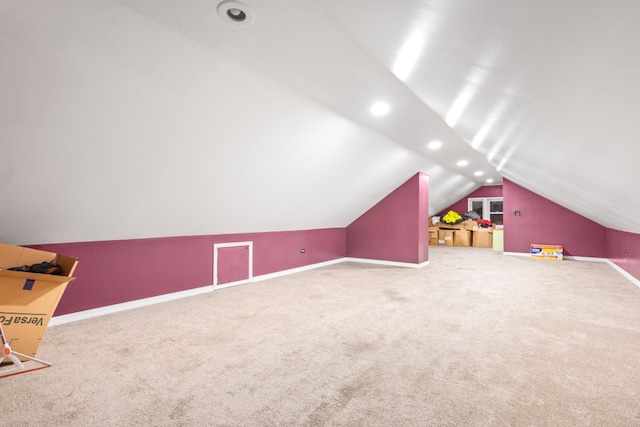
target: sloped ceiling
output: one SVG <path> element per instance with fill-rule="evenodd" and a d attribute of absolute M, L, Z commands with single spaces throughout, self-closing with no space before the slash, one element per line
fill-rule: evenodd
<path fill-rule="evenodd" d="M 0 18 L 0 142 L 4 150 L 0 165 L 0 190 L 6 203 L 0 213 L 0 241 L 19 244 L 332 227 L 343 227 L 418 170 L 430 176 L 430 212 L 440 211 L 490 179 L 499 184 L 502 176 L 610 228 L 640 233 L 640 200 L 634 187 L 640 179 L 637 163 L 639 132 L 633 117 L 640 110 L 639 3 L 632 1 L 601 2 L 570 0 L 559 2 L 520 1 L 244 0 L 256 19 L 245 27 L 222 19 L 216 12 L 217 2 L 198 0 L 26 0 L 2 3 Z M 378 118 L 369 113 L 370 104 L 380 99 L 390 104 L 390 113 Z M 444 143 L 438 151 L 426 148 L 435 139 Z M 462 158 L 470 163 L 463 168 L 455 164 Z"/>
<path fill-rule="evenodd" d="M 480 2 L 472 0 L 358 0 L 244 1 L 255 14 L 255 21 L 248 27 L 219 24 L 212 3 L 198 0 L 179 2 L 168 0 L 117 0 L 123 4 L 306 95 L 345 116 L 456 171 L 455 161 L 466 157 L 472 164 L 456 172 L 481 183 L 472 173 L 480 169 L 497 183 L 502 176 L 610 228 L 640 232 L 640 196 L 631 188 L 640 177 L 638 162 L 640 131 L 633 120 L 640 110 L 640 27 L 640 3 L 631 0 L 610 2 L 571 0 L 557 2 L 489 0 Z M 378 97 L 393 106 L 390 115 L 383 120 L 371 117 L 365 108 Z M 445 148 L 437 153 L 428 151 L 425 144 L 434 139 L 444 140 Z"/>

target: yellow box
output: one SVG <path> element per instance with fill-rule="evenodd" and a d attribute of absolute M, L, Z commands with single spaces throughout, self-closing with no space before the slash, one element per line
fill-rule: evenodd
<path fill-rule="evenodd" d="M 549 260 L 563 260 L 563 246 L 559 245 L 549 245 L 535 244 L 531 244 L 530 254 L 532 258 Z"/>

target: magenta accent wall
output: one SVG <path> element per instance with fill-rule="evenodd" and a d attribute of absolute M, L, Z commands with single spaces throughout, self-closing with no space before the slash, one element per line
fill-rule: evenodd
<path fill-rule="evenodd" d="M 620 231 L 619 230 L 607 229 L 606 235 L 607 247 L 607 258 L 623 269 L 637 279 L 640 280 L 640 234 Z M 624 255 L 626 251 L 627 256 Z"/>
<path fill-rule="evenodd" d="M 605 227 L 530 191 L 506 179 L 503 179 L 504 217 L 504 251 L 509 252 L 521 252 L 530 253 L 530 244 L 558 244 L 563 246 L 565 255 L 605 258 L 607 254 L 607 231 Z M 520 211 L 520 216 L 513 215 L 516 210 Z"/>
<path fill-rule="evenodd" d="M 346 256 L 346 234 L 343 228 L 330 229 L 183 237 L 37 245 L 31 247 L 79 258 L 79 263 L 74 275 L 77 279 L 70 283 L 54 315 L 61 315 L 126 302 L 200 287 L 212 285 L 213 267 L 213 243 L 254 241 L 254 276 L 262 275 L 340 258 Z M 299 253 L 302 248 L 307 251 L 303 254 Z"/>
<path fill-rule="evenodd" d="M 503 197 L 503 185 L 493 185 L 491 186 L 483 186 L 475 190 L 457 202 L 453 205 L 437 214 L 438 216 L 442 216 L 451 210 L 453 210 L 461 214 L 468 211 L 468 198 L 482 198 L 499 197 Z"/>
<path fill-rule="evenodd" d="M 347 256 L 351 257 L 410 263 L 421 263 L 428 260 L 428 177 L 424 174 L 418 173 L 404 183 L 349 225 L 346 230 L 347 242 Z"/>

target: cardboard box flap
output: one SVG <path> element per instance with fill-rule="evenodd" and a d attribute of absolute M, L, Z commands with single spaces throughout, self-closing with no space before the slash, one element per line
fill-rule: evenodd
<path fill-rule="evenodd" d="M 29 266 L 45 262 L 55 263 L 59 266 L 61 271 L 60 276 L 72 276 L 77 265 L 77 259 L 51 252 L 0 243 L 0 270 L 6 270 L 15 267 L 19 267 L 25 265 Z M 39 280 L 46 280 L 44 277 L 51 275 L 41 274 L 36 274 Z"/>
<path fill-rule="evenodd" d="M 58 255 L 56 262 L 61 269 L 62 275 L 70 277 L 74 274 L 78 261 L 76 258 L 74 258 L 62 255 Z"/>
<path fill-rule="evenodd" d="M 57 255 L 56 253 L 44 251 L 28 248 L 0 243 L 0 268 L 6 269 L 7 268 L 16 267 L 24 265 L 31 265 L 43 262 L 52 262 L 56 259 Z"/>
<path fill-rule="evenodd" d="M 482 233 L 493 233 L 493 228 L 488 228 L 478 227 L 476 231 L 475 229 L 474 231 Z"/>
<path fill-rule="evenodd" d="M 10 270 L 6 270 L 2 269 L 0 272 L 0 277 L 4 277 L 18 279 L 39 281 L 46 282 L 54 283 L 56 284 L 68 282 L 75 279 L 74 277 L 65 276 L 50 274 L 42 274 L 30 272 L 23 272 Z"/>

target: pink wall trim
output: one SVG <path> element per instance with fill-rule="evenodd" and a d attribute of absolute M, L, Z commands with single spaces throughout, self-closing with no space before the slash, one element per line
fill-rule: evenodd
<path fill-rule="evenodd" d="M 607 229 L 606 235 L 607 245 L 607 252 L 606 256 L 613 262 L 628 273 L 640 281 L 640 234 L 620 231 L 619 230 Z M 624 255 L 626 251 L 627 256 Z"/>
<path fill-rule="evenodd" d="M 213 243 L 253 241 L 254 257 L 253 275 L 257 276 L 341 258 L 346 256 L 346 233 L 344 228 L 329 229 L 182 237 L 36 245 L 31 247 L 79 258 L 79 263 L 74 275 L 76 279 L 70 283 L 54 315 L 60 315 L 212 285 L 213 267 Z M 300 254 L 300 248 L 306 249 L 306 253 Z"/>
<path fill-rule="evenodd" d="M 452 209 L 460 214 L 464 213 L 468 211 L 468 198 L 482 198 L 499 197 L 503 197 L 503 185 L 486 185 L 488 186 L 483 186 L 475 190 L 464 197 L 448 208 L 440 212 L 437 216 L 443 216 Z"/>
<path fill-rule="evenodd" d="M 347 256 L 351 257 L 410 263 L 420 263 L 428 260 L 428 176 L 419 172 L 358 218 L 347 227 Z"/>
<path fill-rule="evenodd" d="M 506 179 L 503 179 L 504 215 L 504 251 L 509 252 L 530 252 L 530 244 L 558 244 L 563 246 L 565 255 L 605 258 L 607 254 L 606 246 L 607 240 L 605 227 L 532 192 Z M 516 210 L 520 211 L 520 216 L 513 215 Z"/>

